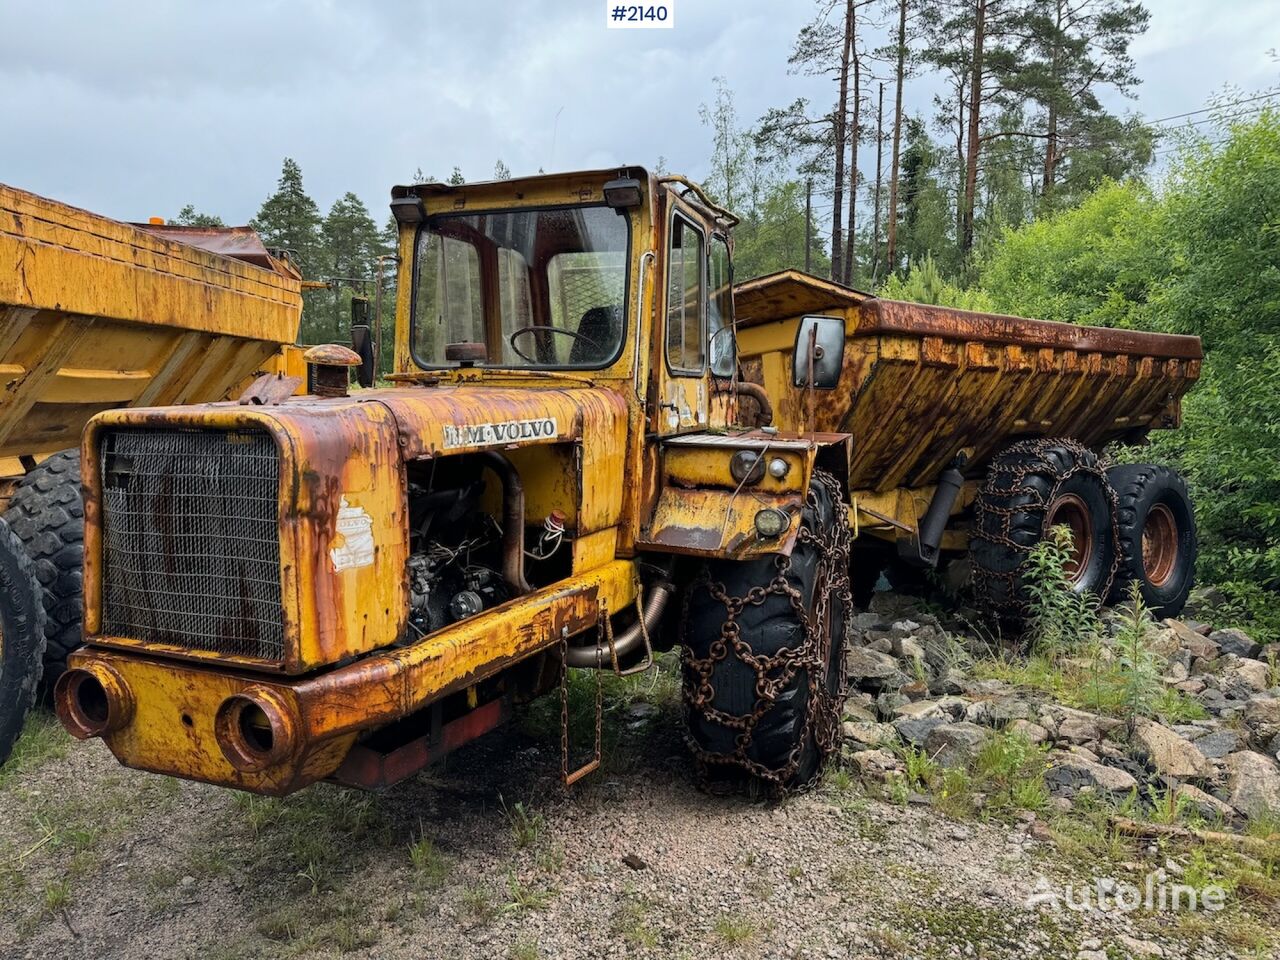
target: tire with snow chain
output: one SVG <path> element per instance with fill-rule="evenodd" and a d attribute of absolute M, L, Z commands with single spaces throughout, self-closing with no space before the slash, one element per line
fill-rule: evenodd
<path fill-rule="evenodd" d="M 4 521 L 0 519 L 0 765 L 6 761 L 21 731 L 25 717 L 34 700 L 41 675 L 44 644 L 44 613 L 40 587 L 22 543 Z"/>
<path fill-rule="evenodd" d="M 1115 525 L 1119 563 L 1111 597 L 1114 603 L 1124 600 L 1131 582 L 1137 582 L 1144 602 L 1157 617 L 1176 617 L 1182 610 L 1193 586 L 1197 549 L 1196 528 L 1192 506 L 1185 482 L 1177 471 L 1164 466 L 1140 464 L 1115 466 L 1108 471 L 1108 478 L 1116 493 L 1118 506 Z"/>
<path fill-rule="evenodd" d="M 812 485 L 801 519 L 801 530 L 790 558 L 770 556 L 746 561 L 710 560 L 687 592 L 682 625 L 684 692 L 688 742 L 705 773 L 722 768 L 749 774 L 776 791 L 800 787 L 812 781 L 836 743 L 842 705 L 844 645 L 850 608 L 848 529 L 839 486 L 833 478 L 819 474 Z"/>
<path fill-rule="evenodd" d="M 20 481 L 11 499 L 4 518 L 23 544 L 32 562 L 36 576 L 42 587 L 45 613 L 45 649 L 44 684 L 50 688 L 65 669 L 68 654 L 82 644 L 84 515 L 80 473 L 80 452 L 74 449 L 57 453 L 37 465 Z"/>
<path fill-rule="evenodd" d="M 1116 498 L 1096 454 L 1072 440 L 1027 440 L 1011 445 L 995 457 L 977 497 L 975 523 L 970 536 L 971 579 L 979 601 L 1009 627 L 1019 630 L 1025 621 L 1027 593 L 1021 577 L 1032 548 L 1048 537 L 1054 526 L 1064 525 L 1071 528 L 1074 554 L 1067 570 L 1075 591 L 1107 598 L 1117 569 L 1113 528 Z"/>

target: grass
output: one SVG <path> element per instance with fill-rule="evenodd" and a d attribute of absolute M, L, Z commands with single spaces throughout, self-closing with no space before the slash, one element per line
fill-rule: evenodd
<path fill-rule="evenodd" d="M 420 885 L 433 888 L 443 885 L 451 870 L 451 862 L 437 848 L 431 838 L 424 834 L 408 846 L 408 854 L 415 878 Z"/>
<path fill-rule="evenodd" d="M 610 921 L 610 931 L 612 935 L 623 940 L 628 946 L 647 949 L 656 948 L 660 939 L 650 922 L 654 906 L 644 898 L 629 892 L 623 896 Z"/>
<path fill-rule="evenodd" d="M 535 943 L 527 939 L 521 938 L 512 945 L 507 954 L 508 960 L 537 960 L 541 955 Z"/>
<path fill-rule="evenodd" d="M 509 807 L 500 795 L 500 805 L 509 824 L 513 841 L 518 849 L 530 848 L 536 844 L 545 826 L 545 818 L 541 813 L 529 810 L 523 803 L 518 801 Z"/>
<path fill-rule="evenodd" d="M 15 744 L 9 758 L 0 769 L 0 790 L 29 776 L 50 760 L 65 758 L 70 747 L 71 739 L 53 714 L 38 709 L 28 713 L 23 730 Z"/>
<path fill-rule="evenodd" d="M 508 873 L 507 878 L 508 902 L 505 908 L 517 911 L 545 909 L 550 903 L 552 898 L 552 891 L 523 882 L 513 870 Z"/>
<path fill-rule="evenodd" d="M 729 946 L 740 946 L 752 941 L 757 935 L 759 931 L 755 923 L 749 918 L 735 914 L 726 914 L 717 918 L 713 926 L 713 932 L 717 939 Z"/>

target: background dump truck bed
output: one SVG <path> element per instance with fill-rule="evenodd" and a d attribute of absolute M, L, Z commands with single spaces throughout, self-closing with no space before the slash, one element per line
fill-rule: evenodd
<path fill-rule="evenodd" d="M 300 278 L 290 265 L 269 256 L 254 233 L 246 228 L 208 230 L 127 225 L 0 184 L 0 383 L 0 476 L 22 472 L 17 459 L 77 446 L 83 426 L 93 414 L 111 407 L 216 401 L 296 339 L 301 310 Z"/>
<path fill-rule="evenodd" d="M 1094 448 L 1118 439 L 1139 439 L 1148 429 L 1178 426 L 1181 398 L 1198 377 L 1202 355 L 1199 338 L 1069 325 L 880 299 L 793 270 L 745 282 L 735 288 L 735 309 L 745 378 L 764 384 L 775 406 L 775 423 L 783 430 L 838 431 L 853 435 L 850 489 L 880 491 L 931 484 L 960 451 L 969 452 L 968 475 L 981 474 L 990 456 L 1016 438 L 1039 436 L 1073 437 Z M 808 418 L 808 394 L 792 385 L 792 356 L 799 318 L 813 314 L 840 317 L 845 323 L 846 341 L 840 385 L 833 391 L 814 391 L 813 418 Z"/>

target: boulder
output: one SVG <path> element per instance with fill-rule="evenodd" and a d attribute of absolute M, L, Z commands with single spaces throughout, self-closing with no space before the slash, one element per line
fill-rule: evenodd
<path fill-rule="evenodd" d="M 1180 647 L 1190 652 L 1193 657 L 1211 660 L 1219 655 L 1219 646 L 1209 638 L 1192 629 L 1186 624 L 1180 621 L 1172 619 L 1166 619 L 1163 625 L 1173 631 Z"/>
<path fill-rule="evenodd" d="M 1202 779 L 1212 776 L 1214 769 L 1197 746 L 1179 736 L 1167 727 L 1153 721 L 1144 719 L 1138 721 L 1135 727 L 1132 740 L 1133 745 L 1140 754 L 1147 757 L 1150 763 L 1159 773 L 1180 779 Z"/>
<path fill-rule="evenodd" d="M 877 720 L 877 716 L 869 704 L 861 698 L 851 697 L 845 701 L 843 709 L 843 719 L 848 721 L 861 722 L 873 722 Z"/>
<path fill-rule="evenodd" d="M 929 686 L 924 680 L 916 680 L 905 684 L 900 688 L 900 692 L 909 699 L 915 701 L 921 700 L 929 695 Z"/>
<path fill-rule="evenodd" d="M 1246 706 L 1242 715 L 1243 724 L 1253 739 L 1260 745 L 1266 745 L 1280 734 L 1280 698 L 1268 697 L 1258 697 L 1251 700 Z"/>
<path fill-rule="evenodd" d="M 883 780 L 903 770 L 903 766 L 898 757 L 888 751 L 881 749 L 873 749 L 854 753 L 850 759 L 857 772 L 863 777 L 868 779 Z"/>
<path fill-rule="evenodd" d="M 1257 658 L 1263 647 L 1241 630 L 1233 628 L 1228 628 L 1212 632 L 1209 636 L 1210 641 L 1217 643 L 1222 653 L 1247 658 Z"/>
<path fill-rule="evenodd" d="M 970 764 L 989 737 L 989 732 L 986 728 L 967 722 L 961 722 L 941 725 L 930 731 L 926 738 L 924 750 L 940 765 L 945 768 L 963 768 Z"/>
<path fill-rule="evenodd" d="M 1239 736 L 1232 730 L 1223 729 L 1209 733 L 1195 740 L 1195 746 L 1205 758 L 1212 759 L 1220 759 L 1240 749 L 1241 745 Z"/>
<path fill-rule="evenodd" d="M 965 672 L 958 668 L 953 667 L 945 669 L 930 685 L 931 692 L 937 694 L 956 695 L 962 693 L 966 682 L 968 678 Z"/>
<path fill-rule="evenodd" d="M 1227 654 L 1219 659 L 1220 668 L 1219 677 L 1221 689 L 1227 696 L 1235 699 L 1246 700 L 1256 693 L 1264 691 L 1268 688 L 1269 674 L 1269 666 L 1260 661 Z"/>
<path fill-rule="evenodd" d="M 845 740 L 853 749 L 875 748 L 896 742 L 897 734 L 891 725 L 882 723 L 862 721 L 847 721 L 842 724 L 841 730 Z"/>
<path fill-rule="evenodd" d="M 929 734 L 933 729 L 950 722 L 949 718 L 946 714 L 939 712 L 923 717 L 903 717 L 893 721 L 892 725 L 899 736 L 904 740 L 918 747 L 923 747 Z"/>
<path fill-rule="evenodd" d="M 1100 740 L 1109 732 L 1120 725 L 1120 721 L 1084 711 L 1052 704 L 1046 711 L 1055 721 L 1057 739 L 1079 744 Z"/>
<path fill-rule="evenodd" d="M 891 642 L 891 651 L 894 656 L 900 659 L 915 660 L 919 661 L 925 659 L 925 651 L 914 639 L 907 637 L 896 637 Z"/>
<path fill-rule="evenodd" d="M 874 651 L 864 647 L 850 649 L 846 655 L 846 673 L 850 678 L 858 680 L 884 680 L 893 676 L 898 670 L 898 664 L 895 658 L 887 654 Z"/>
<path fill-rule="evenodd" d="M 1031 709 L 1025 701 L 1013 696 L 1003 696 L 987 700 L 981 700 L 971 703 L 966 710 L 965 719 L 970 722 L 995 727 L 1003 727 L 1014 720 L 1031 718 Z"/>
<path fill-rule="evenodd" d="M 1275 761 L 1264 755 L 1250 751 L 1240 751 L 1225 757 L 1227 799 L 1232 807 L 1249 817 L 1258 817 L 1264 813 L 1280 811 L 1280 768 Z"/>
<path fill-rule="evenodd" d="M 1042 726 L 1037 723 L 1027 720 L 1018 719 L 1011 722 L 1007 728 L 1008 732 L 1022 737 L 1032 744 L 1039 744 L 1049 740 L 1049 732 Z"/>
<path fill-rule="evenodd" d="M 1122 770 L 1101 764 L 1078 753 L 1055 752 L 1049 756 L 1050 765 L 1045 774 L 1045 783 L 1055 795 L 1072 794 L 1085 789 L 1114 794 L 1124 794 L 1136 788 L 1137 782 L 1133 776 Z"/>
<path fill-rule="evenodd" d="M 1177 786 L 1175 793 L 1176 800 L 1186 805 L 1202 818 L 1210 822 L 1220 819 L 1228 822 L 1236 816 L 1236 811 L 1228 804 L 1192 785 L 1183 783 Z"/>

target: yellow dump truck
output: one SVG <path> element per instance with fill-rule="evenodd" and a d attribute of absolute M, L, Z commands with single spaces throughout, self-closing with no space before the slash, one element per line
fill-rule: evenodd
<path fill-rule="evenodd" d="M 1083 328 L 894 303 L 792 272 L 731 286 L 732 217 L 686 179 L 626 168 L 471 184 L 395 187 L 390 207 L 400 227 L 395 367 L 390 388 L 348 392 L 351 351 L 335 346 L 312 352 L 314 395 L 249 406 L 235 402 L 112 410 L 95 416 L 84 434 L 86 639 L 54 691 L 59 718 L 77 738 L 99 738 L 128 766 L 268 794 L 285 794 L 324 779 L 372 788 L 394 782 L 502 722 L 515 702 L 565 689 L 568 669 L 638 671 L 660 650 L 681 644 L 689 746 L 700 765 L 787 789 L 810 781 L 834 745 L 842 699 L 844 642 L 855 598 L 890 562 L 920 568 L 968 555 L 979 591 L 1002 618 L 1017 618 L 1026 553 L 1058 523 L 1075 532 L 1074 583 L 1100 594 L 1133 579 L 1165 609 L 1177 608 L 1190 585 L 1195 530 L 1182 481 L 1158 468 L 1104 468 L 1100 446 L 1177 424 L 1179 399 L 1198 376 L 1200 349 L 1196 339 Z M 596 762 L 576 769 L 566 745 L 560 773 L 570 783 Z"/>
<path fill-rule="evenodd" d="M 300 279 L 291 265 L 270 255 L 252 230 L 121 223 L 0 184 L 0 371 L 5 387 L 0 403 L 0 496 L 8 505 L 0 527 L 0 763 L 7 756 L 41 676 L 41 658 L 47 659 L 47 680 L 62 670 L 68 652 L 81 643 L 82 510 L 78 445 L 84 425 L 97 413 L 119 407 L 191 403 L 223 399 L 257 371 L 281 366 L 282 349 L 296 341 L 301 309 Z"/>

